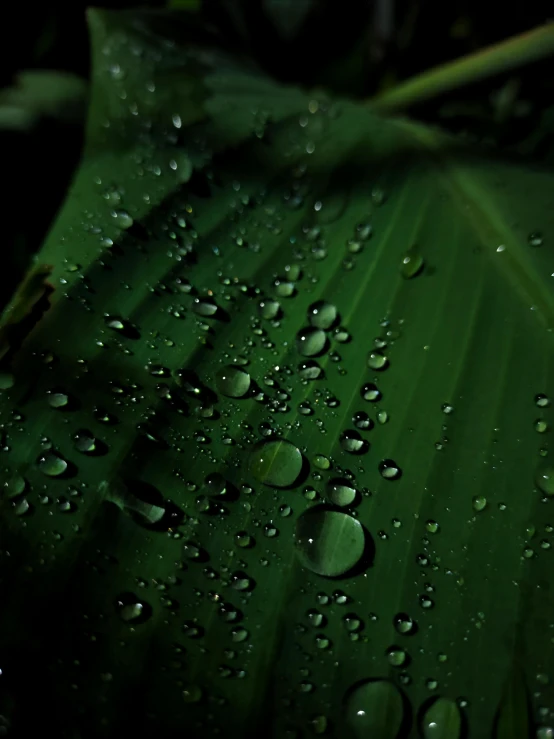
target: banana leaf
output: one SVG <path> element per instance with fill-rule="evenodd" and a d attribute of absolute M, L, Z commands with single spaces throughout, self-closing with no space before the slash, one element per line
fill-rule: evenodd
<path fill-rule="evenodd" d="M 13 736 L 30 737 L 47 728 L 60 737 L 168 736 L 380 737 L 455 736 L 492 737 L 511 717 L 532 732 L 520 694 L 503 690 L 515 660 L 521 665 L 537 721 L 552 709 L 551 570 L 553 470 L 550 447 L 553 354 L 554 174 L 542 166 L 475 149 L 409 120 L 388 120 L 364 105 L 278 85 L 185 14 L 92 11 L 88 14 L 94 57 L 86 149 L 65 204 L 37 259 L 49 266 L 49 306 L 5 360 L 0 405 L 3 440 L 1 517 L 0 715 Z"/>

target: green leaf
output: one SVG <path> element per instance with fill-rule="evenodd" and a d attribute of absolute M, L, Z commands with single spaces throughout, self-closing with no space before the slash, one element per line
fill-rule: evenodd
<path fill-rule="evenodd" d="M 519 666 L 514 665 L 507 678 L 502 698 L 497 715 L 494 735 L 495 739 L 514 739 L 518 737 L 531 737 L 532 726 L 530 716 L 528 696 L 524 673 Z"/>
<path fill-rule="evenodd" d="M 85 154 L 66 202 L 39 256 L 39 264 L 54 264 L 51 305 L 12 360 L 13 386 L 2 378 L 0 404 L 4 456 L 0 527 L 2 713 L 20 736 L 34 736 L 47 725 L 61 736 L 287 736 L 318 732 L 341 736 L 370 727 L 384 736 L 415 737 L 430 693 L 463 704 L 470 736 L 494 736 L 494 719 L 518 641 L 518 658 L 530 676 L 550 674 L 543 641 L 552 617 L 549 597 L 552 482 L 546 431 L 551 423 L 553 225 L 553 172 L 477 151 L 412 122 L 391 122 L 356 104 L 275 85 L 246 61 L 222 51 L 220 37 L 202 29 L 191 15 L 92 11 L 93 77 Z M 536 684 L 537 705 L 549 704 L 545 679 Z"/>

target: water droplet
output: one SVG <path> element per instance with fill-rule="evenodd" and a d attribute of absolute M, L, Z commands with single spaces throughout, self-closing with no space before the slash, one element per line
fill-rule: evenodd
<path fill-rule="evenodd" d="M 374 383 L 365 383 L 361 389 L 361 395 L 364 400 L 371 402 L 377 402 L 382 398 L 382 394 Z"/>
<path fill-rule="evenodd" d="M 547 465 L 542 465 L 537 471 L 535 477 L 535 483 L 539 489 L 547 495 L 554 495 L 554 467 Z"/>
<path fill-rule="evenodd" d="M 323 330 L 313 327 L 302 329 L 296 334 L 296 346 L 297 350 L 302 356 L 311 357 L 322 353 L 325 348 L 327 340 Z"/>
<path fill-rule="evenodd" d="M 367 363 L 368 367 L 374 370 L 381 371 L 388 367 L 388 358 L 384 354 L 379 351 L 374 350 L 370 352 L 367 359 Z"/>
<path fill-rule="evenodd" d="M 370 680 L 357 685 L 346 695 L 344 721 L 352 735 L 352 739 L 396 739 L 403 721 L 404 713 L 404 707 L 402 695 L 393 683 L 387 680 Z"/>
<path fill-rule="evenodd" d="M 96 452 L 96 440 L 92 432 L 85 429 L 80 429 L 73 436 L 74 443 L 77 450 L 85 454 Z"/>
<path fill-rule="evenodd" d="M 547 432 L 549 428 L 548 423 L 543 419 L 537 419 L 534 423 L 534 427 L 535 431 L 542 434 L 543 433 Z"/>
<path fill-rule="evenodd" d="M 359 521 L 347 514 L 321 506 L 316 506 L 309 509 L 299 516 L 296 526 L 295 535 L 296 551 L 303 566 L 317 574 L 328 577 L 336 577 L 350 571 L 362 558 L 366 544 L 364 531 Z"/>
<path fill-rule="evenodd" d="M 363 411 L 359 411 L 354 414 L 352 418 L 352 422 L 358 429 L 366 431 L 373 428 L 374 424 L 371 418 Z"/>
<path fill-rule="evenodd" d="M 442 697 L 435 700 L 432 704 L 425 712 L 421 721 L 421 729 L 424 739 L 458 739 L 461 737 L 462 725 L 462 717 L 458 706 L 455 701 Z M 436 681 L 431 681 L 435 684 L 427 687 L 436 690 Z"/>
<path fill-rule="evenodd" d="M 284 439 L 276 439 L 261 442 L 255 446 L 251 453 L 249 461 L 249 467 L 251 474 L 264 484 L 274 487 L 289 487 L 296 482 L 302 470 L 303 460 L 301 452 L 295 445 Z"/>
<path fill-rule="evenodd" d="M 327 498 L 334 504 L 342 507 L 352 505 L 356 499 L 357 495 L 357 490 L 353 487 L 345 480 L 339 478 L 328 481 L 326 488 Z"/>
<path fill-rule="evenodd" d="M 380 462 L 379 466 L 379 470 L 382 477 L 387 480 L 396 480 L 401 476 L 402 472 L 400 468 L 393 460 L 389 459 L 385 459 Z"/>
<path fill-rule="evenodd" d="M 409 634 L 415 632 L 415 623 L 413 619 L 408 614 L 404 613 L 398 613 L 394 618 L 394 625 L 397 632 L 401 634 Z"/>
<path fill-rule="evenodd" d="M 487 505 L 487 501 L 486 497 L 482 496 L 474 496 L 472 502 L 474 510 L 478 511 L 479 512 L 483 510 L 484 510 Z"/>
<path fill-rule="evenodd" d="M 218 312 L 218 307 L 213 297 L 209 296 L 205 296 L 203 297 L 196 297 L 193 302 L 192 310 L 196 314 L 203 317 L 212 317 Z"/>
<path fill-rule="evenodd" d="M 528 242 L 530 246 L 537 247 L 542 246 L 543 242 L 543 235 L 540 231 L 536 231 L 530 233 L 528 237 Z"/>
<path fill-rule="evenodd" d="M 12 388 L 15 382 L 14 376 L 11 372 L 5 371 L 0 371 L 0 391 L 8 390 Z"/>
<path fill-rule="evenodd" d="M 544 394 L 540 393 L 535 396 L 535 403 L 537 406 L 542 408 L 547 407 L 550 405 L 550 401 L 549 397 Z"/>
<path fill-rule="evenodd" d="M 377 421 L 382 425 L 386 424 L 388 422 L 389 418 L 388 412 L 384 410 L 380 410 L 377 414 Z"/>
<path fill-rule="evenodd" d="M 400 271 L 402 276 L 406 279 L 410 279 L 420 274 L 423 268 L 424 264 L 423 258 L 416 248 L 414 246 L 406 252 L 402 259 Z"/>
<path fill-rule="evenodd" d="M 44 474 L 50 477 L 55 477 L 63 474 L 68 469 L 68 462 L 56 453 L 50 451 L 39 457 L 37 464 L 38 469 Z"/>
<path fill-rule="evenodd" d="M 124 230 L 129 229 L 133 225 L 134 221 L 128 212 L 124 210 L 115 210 L 111 212 L 112 217 L 116 220 L 118 227 Z"/>
<path fill-rule="evenodd" d="M 336 307 L 332 304 L 322 300 L 314 303 L 308 308 L 308 320 L 311 325 L 312 326 L 318 329 L 326 330 L 331 328 L 337 319 L 338 315 Z"/>
<path fill-rule="evenodd" d="M 22 475 L 15 473 L 8 481 L 4 482 L 3 488 L 6 496 L 9 499 L 17 497 L 25 492 L 27 485 L 27 481 Z"/>
<path fill-rule="evenodd" d="M 232 365 L 228 365 L 221 368 L 216 372 L 215 377 L 217 389 L 225 396 L 233 398 L 239 398 L 243 397 L 248 393 L 251 383 L 251 379 L 250 374 L 241 368 Z"/>
<path fill-rule="evenodd" d="M 185 703 L 198 703 L 202 698 L 203 694 L 202 690 L 198 685 L 194 684 L 189 684 L 182 690 L 183 699 Z"/>
<path fill-rule="evenodd" d="M 67 406 L 69 402 L 69 398 L 67 394 L 63 392 L 55 391 L 49 391 L 47 394 L 47 401 L 49 406 L 53 408 L 62 408 Z"/>
<path fill-rule="evenodd" d="M 123 621 L 128 622 L 141 623 L 147 620 L 150 616 L 152 612 L 151 607 L 146 603 L 132 594 L 128 593 L 124 593 L 117 599 L 116 606 L 120 617 Z"/>
<path fill-rule="evenodd" d="M 430 533 L 436 534 L 439 530 L 439 525 L 436 521 L 432 520 L 428 520 L 425 525 L 426 530 Z"/>
<path fill-rule="evenodd" d="M 328 470 L 331 466 L 331 462 L 328 457 L 320 454 L 316 454 L 313 459 L 314 466 L 322 470 Z"/>
<path fill-rule="evenodd" d="M 368 445 L 367 441 L 363 440 L 359 433 L 355 430 L 344 430 L 340 436 L 340 444 L 342 448 L 349 453 L 354 454 L 360 454 L 367 451 Z"/>
<path fill-rule="evenodd" d="M 323 375 L 323 370 L 317 361 L 313 360 L 306 360 L 299 365 L 298 370 L 300 377 L 305 380 L 315 380 L 321 378 Z"/>
<path fill-rule="evenodd" d="M 227 481 L 223 475 L 216 472 L 206 476 L 202 489 L 202 493 L 211 497 L 220 497 L 226 495 L 227 491 Z"/>
<path fill-rule="evenodd" d="M 395 667 L 400 667 L 406 664 L 408 657 L 406 650 L 396 646 L 392 646 L 387 651 L 387 657 L 389 664 Z"/>
<path fill-rule="evenodd" d="M 275 319 L 278 315 L 280 311 L 280 304 L 278 301 L 271 299 L 264 299 L 259 302 L 258 306 L 258 310 L 259 314 L 263 319 L 267 320 L 271 320 Z"/>

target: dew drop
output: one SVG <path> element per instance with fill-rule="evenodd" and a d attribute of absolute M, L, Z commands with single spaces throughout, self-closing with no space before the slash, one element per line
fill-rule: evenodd
<path fill-rule="evenodd" d="M 322 353 L 326 345 L 326 336 L 323 330 L 313 327 L 302 329 L 296 334 L 296 346 L 297 350 L 302 356 L 311 357 Z"/>
<path fill-rule="evenodd" d="M 387 651 L 387 658 L 390 665 L 394 667 L 401 667 L 405 665 L 408 660 L 408 656 L 406 650 L 397 646 L 392 646 Z"/>
<path fill-rule="evenodd" d="M 305 380 L 315 380 L 321 378 L 323 375 L 323 370 L 317 361 L 313 360 L 306 360 L 300 364 L 298 368 L 298 372 L 301 378 Z"/>
<path fill-rule="evenodd" d="M 474 496 L 472 502 L 473 507 L 475 511 L 479 512 L 484 510 L 487 505 L 487 501 L 486 497 L 482 496 Z"/>
<path fill-rule="evenodd" d="M 404 706 L 402 695 L 393 683 L 387 680 L 370 680 L 357 685 L 346 695 L 344 718 L 346 726 L 354 739 L 397 739 L 404 717 Z"/>
<path fill-rule="evenodd" d="M 543 234 L 538 231 L 529 233 L 528 240 L 529 245 L 533 247 L 537 247 L 542 246 L 543 242 Z"/>
<path fill-rule="evenodd" d="M 261 482 L 269 486 L 282 488 L 292 486 L 298 479 L 302 470 L 303 460 L 300 450 L 292 443 L 284 439 L 275 439 L 258 443 L 251 452 L 249 462 L 249 468 L 252 475 Z"/>
<path fill-rule="evenodd" d="M 357 491 L 345 480 L 337 478 L 329 481 L 326 486 L 326 491 L 328 499 L 337 506 L 349 506 L 353 504 L 357 496 Z"/>
<path fill-rule="evenodd" d="M 376 402 L 382 398 L 382 394 L 374 383 L 365 383 L 361 389 L 361 395 L 363 399 L 369 402 Z"/>
<path fill-rule="evenodd" d="M 336 307 L 331 303 L 324 301 L 317 301 L 308 307 L 308 320 L 311 325 L 312 326 L 318 329 L 326 330 L 331 328 L 337 319 L 338 315 Z"/>
<path fill-rule="evenodd" d="M 37 466 L 40 471 L 47 476 L 54 477 L 61 475 L 68 469 L 68 462 L 55 452 L 47 452 L 39 457 L 37 461 Z"/>
<path fill-rule="evenodd" d="M 547 465 L 542 465 L 537 471 L 535 477 L 535 482 L 538 488 L 547 495 L 554 495 L 554 467 Z"/>
<path fill-rule="evenodd" d="M 357 430 L 344 430 L 340 436 L 340 444 L 343 450 L 352 454 L 359 454 L 367 450 L 368 444 L 365 440 L 364 441 Z"/>
<path fill-rule="evenodd" d="M 271 299 L 262 299 L 258 304 L 258 312 L 261 318 L 265 320 L 271 320 L 275 319 L 279 315 L 280 309 L 280 304 L 277 300 Z"/>
<path fill-rule="evenodd" d="M 12 388 L 15 383 L 14 375 L 10 372 L 6 371 L 0 371 L 0 391 L 8 390 Z"/>
<path fill-rule="evenodd" d="M 296 526 L 295 535 L 296 552 L 303 566 L 315 573 L 327 577 L 336 577 L 350 571 L 362 558 L 366 544 L 364 531 L 359 521 L 345 513 L 322 506 L 316 506 L 309 509 L 299 516 Z"/>
<path fill-rule="evenodd" d="M 395 480 L 399 478 L 402 473 L 400 468 L 393 460 L 389 459 L 385 459 L 380 462 L 379 467 L 379 471 L 382 477 L 387 480 Z"/>
<path fill-rule="evenodd" d="M 213 317 L 217 313 L 218 307 L 214 299 L 210 296 L 203 297 L 195 297 L 192 308 L 193 312 L 198 315 L 204 317 Z"/>
<path fill-rule="evenodd" d="M 460 739 L 462 730 L 462 719 L 459 707 L 456 702 L 450 699 L 441 697 L 436 699 L 425 712 L 421 721 L 421 729 L 424 739 Z M 436 684 L 427 687 L 436 688 Z"/>
<path fill-rule="evenodd" d="M 413 619 L 408 614 L 404 613 L 398 613 L 394 618 L 394 626 L 397 632 L 404 635 L 412 633 L 415 631 L 415 623 Z"/>
<path fill-rule="evenodd" d="M 228 397 L 235 398 L 242 398 L 248 393 L 251 383 L 251 379 L 250 374 L 241 368 L 232 365 L 228 365 L 221 368 L 216 372 L 215 377 L 216 385 L 219 392 Z"/>
<path fill-rule="evenodd" d="M 410 279 L 420 274 L 424 265 L 424 261 L 422 256 L 414 247 L 406 252 L 402 259 L 400 270 L 402 276 L 406 279 Z"/>
<path fill-rule="evenodd" d="M 367 359 L 367 363 L 368 367 L 374 370 L 381 371 L 388 367 L 388 360 L 386 356 L 379 351 L 375 350 L 370 352 Z"/>

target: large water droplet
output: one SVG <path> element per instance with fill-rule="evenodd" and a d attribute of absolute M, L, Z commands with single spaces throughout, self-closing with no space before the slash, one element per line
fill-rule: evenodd
<path fill-rule="evenodd" d="M 256 445 L 250 454 L 249 469 L 253 476 L 267 485 L 275 487 L 289 487 L 296 482 L 302 470 L 303 460 L 301 452 L 295 445 L 284 439 L 275 439 L 262 442 Z"/>
<path fill-rule="evenodd" d="M 336 577 L 350 571 L 362 558 L 366 544 L 364 531 L 359 521 L 345 513 L 322 506 L 314 506 L 300 515 L 297 521 L 295 535 L 297 554 L 303 566 L 317 574 L 328 577 Z"/>
<path fill-rule="evenodd" d="M 345 723 L 349 730 L 353 739 L 396 739 L 403 721 L 404 708 L 401 694 L 392 682 L 385 680 L 372 680 L 360 684 L 351 690 L 345 701 Z"/>
<path fill-rule="evenodd" d="M 303 356 L 311 357 L 320 354 L 324 350 L 326 343 L 326 336 L 323 330 L 313 327 L 302 329 L 296 334 L 296 347 L 299 353 Z"/>
<path fill-rule="evenodd" d="M 421 728 L 424 739 L 460 739 L 462 728 L 462 722 L 460 710 L 456 702 L 450 699 L 441 697 L 434 701 L 430 707 L 425 712 L 421 722 Z"/>
<path fill-rule="evenodd" d="M 233 365 L 229 365 L 219 369 L 216 373 L 215 377 L 218 390 L 225 396 L 235 398 L 240 398 L 245 396 L 250 388 L 251 380 L 249 373 L 242 369 Z"/>

